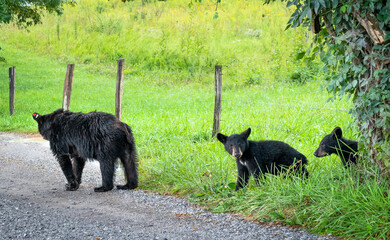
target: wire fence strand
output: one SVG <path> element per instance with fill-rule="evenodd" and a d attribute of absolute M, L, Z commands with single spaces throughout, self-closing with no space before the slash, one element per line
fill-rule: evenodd
<path fill-rule="evenodd" d="M 196 97 L 188 93 L 178 94 L 174 90 L 170 93 L 150 90 L 132 89 L 134 82 L 139 81 L 139 78 L 151 78 L 155 76 L 161 77 L 174 75 L 187 76 L 191 78 L 194 78 L 198 76 L 214 78 L 214 73 L 202 73 L 180 72 L 154 71 L 143 70 L 141 71 L 127 72 L 125 75 L 124 88 L 124 96 L 133 97 L 137 97 L 137 94 L 148 95 L 156 95 L 160 100 L 169 98 L 173 96 L 179 99 L 180 97 L 180 103 L 199 102 L 210 102 L 207 108 L 202 110 L 211 111 L 214 97 L 211 88 L 209 93 L 206 93 L 207 97 Z M 306 110 L 327 111 L 342 112 L 349 113 L 350 110 L 333 108 L 325 108 L 310 106 L 301 106 L 290 104 L 281 104 L 269 102 L 234 99 L 222 99 L 223 103 L 231 105 L 240 103 L 256 105 L 260 107 L 267 106 L 274 108 L 290 108 Z M 16 77 L 20 79 L 30 79 L 29 83 L 32 83 L 31 78 L 38 78 L 55 79 L 62 82 L 65 76 L 65 72 L 53 71 L 41 73 L 18 72 Z M 326 79 L 310 79 L 302 80 L 282 78 L 269 78 L 253 77 L 241 75 L 227 74 L 221 74 L 225 77 L 230 78 L 234 78 L 239 81 L 245 82 L 249 78 L 261 81 L 279 81 L 292 82 L 297 81 L 320 82 L 324 82 Z M 289 133 L 304 134 L 303 132 L 288 128 L 283 128 L 279 126 L 270 125 L 266 126 L 255 124 L 246 124 L 241 121 L 227 120 L 222 118 L 220 121 L 229 124 L 238 124 L 242 126 L 250 126 L 277 131 L 281 131 Z M 79 72 L 75 71 L 75 78 L 78 76 L 90 76 L 91 79 L 112 79 L 113 86 L 109 91 L 114 90 L 115 79 L 113 73 L 103 72 L 99 73 L 93 72 Z M 100 91 L 108 91 L 107 86 L 111 86 L 104 80 L 105 83 L 101 87 L 91 85 L 97 93 Z M 197 117 L 187 116 L 185 113 L 178 118 L 183 118 L 182 121 L 200 119 Z M 8 74 L 4 72 L 0 73 L 0 78 L 3 79 L 8 78 Z M 73 89 L 76 91 L 88 91 L 85 89 L 81 90 Z M 209 119 L 202 119 L 211 122 L 212 117 Z M 160 101 L 156 101 L 157 104 L 164 104 Z M 158 87 L 155 83 L 154 87 Z M 133 80 L 128 81 L 129 78 Z M 126 108 L 129 106 L 123 106 Z"/>

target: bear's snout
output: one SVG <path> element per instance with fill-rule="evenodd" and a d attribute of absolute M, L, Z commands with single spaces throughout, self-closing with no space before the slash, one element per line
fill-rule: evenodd
<path fill-rule="evenodd" d="M 328 155 L 328 153 L 324 151 L 320 150 L 322 149 L 318 149 L 314 152 L 314 156 L 317 157 L 323 157 Z"/>
<path fill-rule="evenodd" d="M 234 156 L 236 158 L 240 158 L 243 154 L 240 148 L 233 148 L 232 151 L 232 156 Z"/>

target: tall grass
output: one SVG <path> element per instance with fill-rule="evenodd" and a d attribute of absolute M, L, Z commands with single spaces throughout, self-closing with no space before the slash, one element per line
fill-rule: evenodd
<path fill-rule="evenodd" d="M 94 66 L 99 63 L 111 64 L 120 57 L 126 57 L 127 72 L 142 70 L 160 70 L 196 73 L 209 72 L 209 69 L 217 64 L 229 66 L 227 74 L 245 75 L 249 80 L 254 77 L 271 78 L 291 78 L 292 75 L 306 77 L 318 74 L 318 65 L 314 63 L 309 66 L 300 61 L 296 60 L 296 56 L 308 47 L 310 36 L 304 29 L 284 30 L 291 11 L 281 3 L 266 6 L 257 1 L 223 1 L 218 6 L 218 18 L 214 18 L 216 8 L 215 1 L 193 2 L 192 7 L 188 7 L 188 1 L 154 1 L 150 4 L 143 1 L 127 1 L 125 5 L 120 1 L 92 0 L 79 0 L 76 6 L 66 6 L 64 14 L 60 16 L 48 15 L 43 20 L 43 24 L 32 27 L 27 30 L 21 30 L 11 26 L 2 26 L 0 40 L 24 49 L 30 48 L 42 54 L 47 54 L 68 62 L 88 63 Z"/>
<path fill-rule="evenodd" d="M 317 233 L 337 235 L 352 239 L 385 239 L 390 237 L 390 202 L 388 181 L 377 177 L 374 170 L 356 167 L 346 170 L 337 156 L 315 158 L 313 154 L 321 139 L 336 126 L 340 126 L 347 138 L 357 138 L 357 132 L 347 111 L 352 105 L 350 100 L 342 99 L 331 102 L 326 100 L 331 96 L 321 89 L 322 77 L 306 68 L 317 69 L 295 60 L 295 55 L 307 46 L 302 29 L 282 31 L 289 11 L 276 4 L 268 8 L 255 1 L 222 1 L 223 5 L 218 7 L 218 18 L 214 20 L 215 6 L 210 0 L 195 4 L 189 9 L 187 1 L 171 1 L 143 4 L 135 0 L 124 5 L 118 1 L 78 1 L 78 7 L 66 7 L 63 17 L 47 16 L 42 25 L 31 28 L 29 32 L 9 26 L 1 26 L 0 40 L 7 63 L 0 63 L 0 100 L 0 131 L 18 131 L 37 132 L 36 124 L 30 114 L 34 112 L 45 114 L 61 107 L 63 84 L 67 61 L 77 61 L 70 110 L 87 112 L 96 110 L 113 113 L 116 75 L 114 67 L 117 57 L 125 57 L 127 66 L 124 85 L 122 120 L 133 128 L 140 160 L 140 189 L 179 194 L 219 212 L 238 212 L 260 221 L 274 221 L 290 225 L 301 225 Z M 257 187 L 252 178 L 247 188 L 234 193 L 236 170 L 234 159 L 224 151 L 222 144 L 211 137 L 214 101 L 213 74 L 215 64 L 223 64 L 223 83 L 221 132 L 228 135 L 252 128 L 251 140 L 272 139 L 286 142 L 308 157 L 310 177 L 306 181 L 269 175 Z M 14 116 L 9 116 L 8 101 L 8 70 L 9 66 L 16 66 L 16 111 Z M 310 81 L 287 81 L 294 74 L 304 77 L 311 76 Z"/>

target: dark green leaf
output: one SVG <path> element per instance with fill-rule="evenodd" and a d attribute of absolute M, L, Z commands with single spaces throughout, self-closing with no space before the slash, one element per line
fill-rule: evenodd
<path fill-rule="evenodd" d="M 307 53 L 303 52 L 299 52 L 298 54 L 297 52 L 296 59 L 297 60 L 299 60 L 302 59 L 305 55 Z"/>
<path fill-rule="evenodd" d="M 326 5 L 325 0 L 315 0 L 318 1 L 320 5 L 324 8 L 326 8 Z"/>
<path fill-rule="evenodd" d="M 317 14 L 319 10 L 320 4 L 318 0 L 315 0 L 314 3 L 314 10 L 316 14 Z"/>
<path fill-rule="evenodd" d="M 333 0 L 332 3 L 332 8 L 335 9 L 338 5 L 338 0 Z"/>
<path fill-rule="evenodd" d="M 286 7 L 290 7 L 294 4 L 293 1 L 288 1 L 286 5 Z"/>

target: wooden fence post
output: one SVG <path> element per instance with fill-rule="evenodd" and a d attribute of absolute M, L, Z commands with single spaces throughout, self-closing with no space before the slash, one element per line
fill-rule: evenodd
<path fill-rule="evenodd" d="M 68 64 L 64 83 L 63 95 L 63 99 L 62 108 L 65 110 L 69 110 L 71 96 L 72 90 L 73 76 L 75 64 Z"/>
<path fill-rule="evenodd" d="M 118 65 L 117 74 L 116 90 L 115 105 L 115 116 L 120 120 L 121 120 L 122 110 L 122 98 L 123 88 L 124 68 L 124 63 L 125 59 L 123 58 L 121 58 L 117 60 L 117 67 Z"/>
<path fill-rule="evenodd" d="M 15 109 L 15 74 L 15 67 L 10 67 L 9 70 L 9 103 L 10 113 L 11 117 L 14 113 Z"/>
<path fill-rule="evenodd" d="M 220 65 L 216 65 L 215 68 L 215 100 L 214 115 L 213 124 L 212 137 L 215 137 L 217 133 L 221 132 L 220 131 L 221 110 L 222 92 L 222 66 Z"/>

